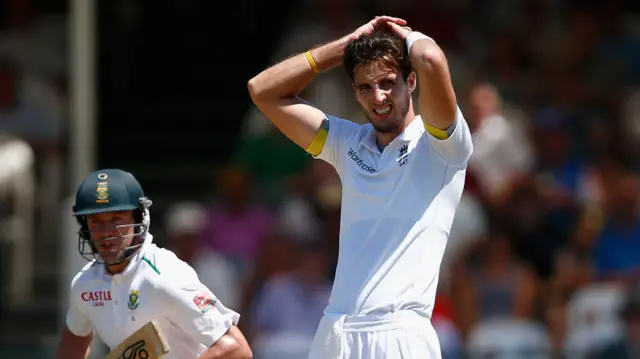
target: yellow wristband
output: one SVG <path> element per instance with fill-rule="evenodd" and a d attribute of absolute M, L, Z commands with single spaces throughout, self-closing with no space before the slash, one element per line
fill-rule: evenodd
<path fill-rule="evenodd" d="M 312 69 L 315 73 L 319 73 L 320 72 L 315 61 L 312 56 L 310 51 L 306 51 L 305 55 Z"/>

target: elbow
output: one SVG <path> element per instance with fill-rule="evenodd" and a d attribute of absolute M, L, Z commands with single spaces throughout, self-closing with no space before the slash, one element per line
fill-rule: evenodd
<path fill-rule="evenodd" d="M 418 65 L 423 71 L 430 72 L 439 72 L 442 68 L 446 67 L 446 58 L 444 53 L 439 47 L 435 46 L 429 46 L 419 53 L 418 60 L 419 58 Z"/>
<path fill-rule="evenodd" d="M 247 85 L 250 96 L 253 102 L 256 103 L 259 101 L 261 95 L 261 91 L 258 84 L 259 81 L 258 81 L 255 77 L 248 81 Z"/>
<path fill-rule="evenodd" d="M 244 346 L 239 350 L 238 354 L 237 359 L 253 359 L 253 354 L 250 348 L 245 346 Z"/>
<path fill-rule="evenodd" d="M 226 338 L 226 342 L 222 345 L 215 344 L 204 353 L 198 358 L 205 359 L 253 359 L 253 354 L 247 343 L 240 343 L 236 341 L 232 341 Z"/>
<path fill-rule="evenodd" d="M 237 327 L 232 327 L 228 332 L 217 341 L 214 345 L 210 347 L 208 351 L 202 354 L 199 358 L 206 359 L 253 359 L 253 354 L 247 341 Z"/>
<path fill-rule="evenodd" d="M 235 351 L 236 354 L 234 359 L 253 359 L 253 353 L 245 337 L 240 331 L 235 328 L 237 330 L 233 330 L 234 337 L 236 338 L 237 348 Z"/>
<path fill-rule="evenodd" d="M 253 354 L 249 346 L 244 343 L 236 343 L 236 347 L 232 349 L 228 351 L 227 350 L 227 354 L 222 354 L 219 358 L 230 359 L 253 359 Z"/>
<path fill-rule="evenodd" d="M 266 105 L 275 102 L 276 100 L 273 95 L 273 91 L 265 86 L 265 82 L 257 76 L 248 81 L 247 86 L 250 97 L 255 106 L 262 110 Z"/>

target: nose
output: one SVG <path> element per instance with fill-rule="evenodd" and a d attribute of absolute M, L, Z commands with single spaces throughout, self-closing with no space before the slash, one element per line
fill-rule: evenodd
<path fill-rule="evenodd" d="M 119 237 L 119 233 L 117 229 L 115 230 L 104 230 L 97 233 L 97 239 L 102 242 L 103 241 L 111 242 Z"/>
<path fill-rule="evenodd" d="M 386 92 L 378 88 L 375 88 L 374 91 L 374 102 L 377 104 L 381 104 L 385 102 L 386 98 Z"/>

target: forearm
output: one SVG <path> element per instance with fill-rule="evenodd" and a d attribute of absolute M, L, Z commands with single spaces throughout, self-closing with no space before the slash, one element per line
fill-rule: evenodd
<path fill-rule="evenodd" d="M 90 357 L 91 342 L 92 338 L 91 336 L 85 337 L 78 337 L 65 330 L 62 334 L 54 359 L 86 359 Z"/>
<path fill-rule="evenodd" d="M 84 349 L 80 348 L 68 347 L 59 347 L 56 354 L 55 359 L 88 359 L 90 356 L 90 348 Z"/>
<path fill-rule="evenodd" d="M 249 89 L 254 100 L 277 100 L 294 97 L 310 84 L 317 74 L 312 68 L 305 54 L 301 53 L 289 58 L 265 70 L 249 81 Z M 340 64 L 343 58 L 344 53 L 344 49 L 349 40 L 349 35 L 311 50 L 311 54 L 320 72 L 332 69 Z"/>
<path fill-rule="evenodd" d="M 420 110 L 420 114 L 425 122 L 429 125 L 441 130 L 446 130 L 452 125 L 456 118 L 457 106 L 457 102 L 451 79 L 446 57 L 443 51 L 436 42 L 429 38 L 424 38 L 413 42 L 409 52 L 411 62 L 416 71 L 420 92 L 419 98 Z"/>

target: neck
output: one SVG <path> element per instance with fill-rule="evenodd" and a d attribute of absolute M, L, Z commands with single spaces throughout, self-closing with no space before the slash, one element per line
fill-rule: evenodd
<path fill-rule="evenodd" d="M 413 109 L 413 105 L 411 101 L 409 110 L 405 116 L 403 120 L 403 124 L 396 129 L 390 132 L 382 132 L 376 131 L 376 138 L 378 147 L 382 150 L 387 146 L 397 137 L 402 133 L 415 118 L 415 113 Z"/>
<path fill-rule="evenodd" d="M 106 265 L 106 271 L 111 274 L 119 274 L 123 272 L 129 263 L 131 258 L 127 258 L 127 259 L 121 262 L 122 263 Z"/>

